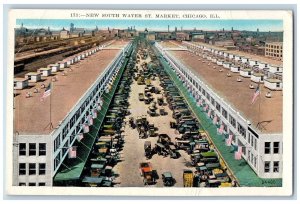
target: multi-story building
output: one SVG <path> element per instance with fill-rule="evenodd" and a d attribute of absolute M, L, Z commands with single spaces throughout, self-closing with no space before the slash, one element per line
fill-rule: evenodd
<path fill-rule="evenodd" d="M 283 141 L 282 128 L 282 93 L 278 92 L 274 94 L 272 101 L 264 96 L 270 89 L 265 84 L 264 88 L 261 84 L 261 98 L 256 104 L 251 106 L 251 99 L 253 96 L 254 90 L 248 87 L 252 80 L 249 77 L 249 84 L 241 83 L 239 85 L 235 78 L 231 77 L 222 76 L 221 72 L 215 72 L 214 68 L 219 67 L 232 72 L 235 67 L 234 61 L 239 62 L 240 66 L 250 67 L 246 73 L 252 75 L 251 67 L 257 69 L 257 68 L 262 70 L 270 64 L 260 62 L 256 60 L 219 50 L 212 46 L 201 44 L 201 45 L 188 42 L 183 42 L 187 49 L 194 53 L 197 57 L 194 61 L 190 59 L 185 59 L 190 55 L 186 54 L 181 60 L 176 54 L 180 55 L 184 52 L 165 50 L 157 43 L 156 46 L 173 68 L 177 75 L 182 77 L 182 80 L 185 81 L 195 99 L 200 100 L 207 105 L 207 109 L 211 111 L 211 118 L 216 118 L 218 122 L 224 129 L 226 134 L 233 136 L 232 144 L 242 147 L 242 156 L 248 164 L 260 178 L 282 178 L 282 171 L 283 167 L 282 152 Z M 244 69 L 238 69 L 237 76 L 242 76 Z M 198 57 L 203 56 L 203 62 L 200 67 Z M 265 82 L 271 81 L 266 77 L 261 79 Z M 205 61 L 213 61 L 206 64 Z M 218 65 L 213 62 L 220 62 Z M 245 101 L 248 97 L 248 103 Z M 229 60 L 226 63 L 225 59 Z"/>
<path fill-rule="evenodd" d="M 265 56 L 268 57 L 282 61 L 283 57 L 282 58 L 283 54 L 283 43 L 281 42 L 267 42 L 265 45 Z"/>
<path fill-rule="evenodd" d="M 33 93 L 33 90 L 19 90 L 18 95 L 14 99 L 15 106 L 14 113 L 13 161 L 13 186 L 52 186 L 55 176 L 58 174 L 60 167 L 66 165 L 64 162 L 68 157 L 68 153 L 77 141 L 77 136 L 82 134 L 83 138 L 77 147 L 78 156 L 82 152 L 88 151 L 89 145 L 91 134 L 85 134 L 83 129 L 88 122 L 88 118 L 94 110 L 98 110 L 98 116 L 94 120 L 99 119 L 102 110 L 96 108 L 100 99 L 107 102 L 108 98 L 102 98 L 105 93 L 109 93 L 108 84 L 118 83 L 112 80 L 121 73 L 120 70 L 124 66 L 126 53 L 131 47 L 131 42 L 122 41 L 117 45 L 124 44 L 120 49 L 107 50 L 111 44 L 99 46 L 67 58 L 61 67 L 64 71 L 62 76 L 61 72 L 56 73 L 56 78 L 45 77 L 43 82 L 35 83 L 32 89 L 36 88 L 40 89 L 41 86 L 52 82 L 51 95 L 41 101 L 42 90 L 28 98 L 23 96 L 29 91 Z M 89 129 L 95 129 L 94 124 L 90 124 Z M 72 68 L 70 72 L 65 72 L 68 68 Z M 80 65 L 73 65 L 80 61 Z M 77 170 L 78 166 L 73 168 L 80 174 Z"/>

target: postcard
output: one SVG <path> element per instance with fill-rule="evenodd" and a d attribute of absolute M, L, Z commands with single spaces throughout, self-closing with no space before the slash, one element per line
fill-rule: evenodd
<path fill-rule="evenodd" d="M 9 124 L 6 128 L 6 192 L 11 195 L 99 195 L 166 196 L 287 196 L 292 194 L 293 134 L 293 20 L 291 11 L 274 10 L 89 10 L 12 9 L 9 14 L 6 97 L 6 120 Z"/>

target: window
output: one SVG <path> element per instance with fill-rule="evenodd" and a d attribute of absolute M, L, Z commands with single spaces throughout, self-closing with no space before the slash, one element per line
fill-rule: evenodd
<path fill-rule="evenodd" d="M 19 186 L 26 186 L 26 183 L 19 183 Z"/>
<path fill-rule="evenodd" d="M 257 139 L 255 138 L 253 138 L 254 142 L 254 149 L 257 150 Z"/>
<path fill-rule="evenodd" d="M 280 148 L 279 142 L 274 142 L 273 145 L 273 154 L 279 154 L 279 146 Z"/>
<path fill-rule="evenodd" d="M 29 143 L 29 156 L 35 156 L 36 154 L 36 144 L 34 143 Z"/>
<path fill-rule="evenodd" d="M 206 98 L 207 96 L 208 101 L 210 101 L 210 96 L 207 92 Z"/>
<path fill-rule="evenodd" d="M 270 171 L 270 162 L 269 161 L 265 161 L 264 170 L 265 173 L 269 173 Z"/>
<path fill-rule="evenodd" d="M 248 133 L 248 143 L 250 144 L 251 135 L 252 134 Z"/>
<path fill-rule="evenodd" d="M 45 175 L 46 169 L 46 164 L 44 163 L 39 163 L 39 175 Z"/>
<path fill-rule="evenodd" d="M 252 152 L 251 154 L 251 162 L 253 165 L 253 157 L 254 159 Z"/>
<path fill-rule="evenodd" d="M 222 114 L 227 120 L 227 112 L 223 107 L 222 110 Z"/>
<path fill-rule="evenodd" d="M 221 108 L 219 103 L 216 102 L 216 108 L 220 113 L 220 108 Z"/>
<path fill-rule="evenodd" d="M 236 121 L 230 114 L 229 117 L 229 121 L 231 125 L 235 128 L 236 128 Z"/>
<path fill-rule="evenodd" d="M 36 186 L 36 183 L 29 183 L 29 186 Z"/>
<path fill-rule="evenodd" d="M 54 147 L 55 151 L 59 148 L 60 144 L 60 139 L 61 135 L 62 134 L 58 135 L 56 139 L 54 141 Z M 83 118 L 84 118 L 84 117 L 83 116 Z"/>
<path fill-rule="evenodd" d="M 215 101 L 213 97 L 211 97 L 211 103 L 214 107 L 215 104 L 214 103 Z"/>
<path fill-rule="evenodd" d="M 270 154 L 271 152 L 271 143 L 269 142 L 265 142 L 265 154 Z"/>
<path fill-rule="evenodd" d="M 26 164 L 24 163 L 19 163 L 19 175 L 26 175 Z"/>
<path fill-rule="evenodd" d="M 279 161 L 274 161 L 273 164 L 273 171 L 274 173 L 278 173 L 279 171 Z"/>
<path fill-rule="evenodd" d="M 258 166 L 257 165 L 257 157 L 254 157 L 254 167 Z"/>
<path fill-rule="evenodd" d="M 46 143 L 39 143 L 39 156 L 42 156 L 46 155 Z"/>
<path fill-rule="evenodd" d="M 38 186 L 45 186 L 46 183 L 42 182 L 43 183 L 38 183 Z"/>
<path fill-rule="evenodd" d="M 26 156 L 26 143 L 20 143 L 19 146 L 19 155 L 22 156 Z"/>
<path fill-rule="evenodd" d="M 238 131 L 245 139 L 246 135 L 246 132 L 245 128 L 243 128 L 238 122 Z"/>
<path fill-rule="evenodd" d="M 34 163 L 29 163 L 29 175 L 35 175 L 36 173 L 36 164 Z"/>
<path fill-rule="evenodd" d="M 280 87 L 280 83 L 276 83 L 276 87 L 279 88 Z"/>

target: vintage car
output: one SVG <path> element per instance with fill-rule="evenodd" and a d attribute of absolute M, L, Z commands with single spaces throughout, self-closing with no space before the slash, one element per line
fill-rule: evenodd
<path fill-rule="evenodd" d="M 176 182 L 171 173 L 172 172 L 165 172 L 162 174 L 162 179 L 165 187 L 166 186 L 173 186 L 175 183 Z"/>

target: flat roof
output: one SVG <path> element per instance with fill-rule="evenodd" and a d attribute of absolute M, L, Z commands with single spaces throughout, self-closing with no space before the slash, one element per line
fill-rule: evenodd
<path fill-rule="evenodd" d="M 261 94 L 259 99 L 251 106 L 251 102 L 255 89 L 250 89 L 249 87 L 250 83 L 253 83 L 250 78 L 243 78 L 243 82 L 237 82 L 237 77 L 242 77 L 237 73 L 231 73 L 231 77 L 227 77 L 227 71 L 219 72 L 219 69 L 213 69 L 214 63 L 204 63 L 198 60 L 199 56 L 192 55 L 185 51 L 168 51 L 172 54 L 188 68 L 192 71 L 214 91 L 219 97 L 224 98 L 226 102 L 232 106 L 234 110 L 238 111 L 245 119 L 251 121 L 252 127 L 259 132 L 268 133 L 282 133 L 282 116 L 283 102 L 282 91 L 272 91 L 272 98 L 266 98 L 265 96 L 270 90 L 261 85 Z M 259 121 L 261 124 L 261 130 L 256 129 L 256 127 Z"/>
<path fill-rule="evenodd" d="M 64 119 L 73 107 L 87 90 L 95 81 L 117 54 L 121 50 L 102 50 L 75 64 L 71 65 L 72 71 L 68 71 L 67 76 L 62 76 L 62 72 L 55 73 L 59 80 L 54 82 L 51 96 L 47 97 L 42 103 L 40 99 L 45 90 L 40 88 L 42 84 L 48 85 L 50 83 L 51 77 L 44 77 L 45 81 L 36 83 L 36 86 L 29 89 L 17 91 L 18 95 L 14 98 L 15 102 L 14 117 L 14 126 L 15 130 L 22 134 L 28 135 L 37 134 L 43 135 L 51 133 L 52 129 L 46 128 L 50 121 L 50 97 L 51 97 L 52 121 L 53 127 L 56 128 Z M 33 92 L 32 97 L 29 98 L 25 98 L 25 93 L 29 91 Z M 37 87 L 40 89 L 40 93 L 34 93 L 34 88 Z"/>
<path fill-rule="evenodd" d="M 30 72 L 26 74 L 24 75 L 41 75 L 41 73 L 35 72 Z"/>
<path fill-rule="evenodd" d="M 125 47 L 126 43 L 127 45 L 129 41 L 127 40 L 120 40 L 113 42 L 113 43 L 106 47 L 104 48 L 115 49 L 123 49 L 121 48 Z"/>
<path fill-rule="evenodd" d="M 244 57 L 249 58 L 253 60 L 258 61 L 262 63 L 266 63 L 271 64 L 282 66 L 283 62 L 278 60 L 276 60 L 260 55 L 256 55 L 241 51 L 235 50 L 228 50 L 221 47 L 216 46 L 205 43 L 199 42 L 189 42 L 196 45 L 200 45 L 220 51 L 224 51 L 224 52 L 240 56 L 240 57 Z"/>
<path fill-rule="evenodd" d="M 256 55 L 240 51 L 232 51 L 230 50 L 226 52 L 241 56 L 242 55 L 250 59 L 261 62 L 262 63 L 267 63 L 271 65 L 282 66 L 283 64 L 283 62 L 278 60 L 276 60 L 260 55 Z"/>
<path fill-rule="evenodd" d="M 265 80 L 271 83 L 278 83 L 283 82 L 281 80 L 272 78 L 269 78 L 265 79 Z"/>
<path fill-rule="evenodd" d="M 182 46 L 179 42 L 175 41 L 171 40 L 173 41 L 169 40 L 171 41 L 167 41 L 163 40 L 165 41 L 156 42 L 164 48 L 180 48 L 180 46 Z"/>
<path fill-rule="evenodd" d="M 51 68 L 39 68 L 38 70 L 46 71 L 51 70 Z"/>
<path fill-rule="evenodd" d="M 28 81 L 28 79 L 24 78 L 14 78 L 14 81 Z"/>
<path fill-rule="evenodd" d="M 199 42 L 192 42 L 186 41 L 195 45 L 200 45 L 213 49 L 220 51 L 227 51 L 227 49 L 222 47 L 215 46 L 210 44 Z"/>

